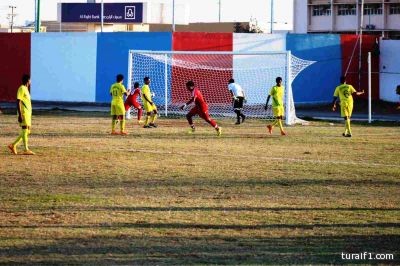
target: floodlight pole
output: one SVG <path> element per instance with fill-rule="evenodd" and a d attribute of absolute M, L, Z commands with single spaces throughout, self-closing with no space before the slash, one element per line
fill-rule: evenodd
<path fill-rule="evenodd" d="M 11 33 L 13 33 L 14 17 L 14 9 L 16 9 L 16 6 L 9 6 L 10 9 L 11 7 L 11 23 L 10 25 Z"/>
<path fill-rule="evenodd" d="M 36 5 L 36 11 L 35 18 L 36 16 L 35 23 L 35 32 L 40 32 L 40 11 L 41 7 L 40 4 L 40 0 L 37 0 L 35 1 Z"/>
<path fill-rule="evenodd" d="M 175 0 L 172 0 L 172 32 L 175 32 Z"/>
<path fill-rule="evenodd" d="M 371 72 L 372 67 L 372 63 L 371 52 L 368 52 L 368 123 L 371 123 L 372 121 L 372 94 L 372 79 L 371 75 L 372 71 Z"/>
<path fill-rule="evenodd" d="M 103 32 L 104 22 L 104 2 L 105 1 L 101 0 L 101 32 Z"/>
<path fill-rule="evenodd" d="M 359 62 L 358 81 L 358 90 L 362 89 L 361 88 L 361 80 L 362 62 L 362 49 L 363 35 L 363 31 L 364 13 L 364 0 L 361 0 L 361 4 L 360 25 L 360 32 L 359 36 L 360 40 L 359 51 Z"/>
<path fill-rule="evenodd" d="M 270 22 L 270 32 L 272 35 L 273 31 L 273 9 L 274 5 L 273 0 L 269 0 L 271 1 L 271 8 L 270 6 L 271 10 L 271 14 L 270 17 L 271 15 Z"/>
<path fill-rule="evenodd" d="M 221 23 L 221 0 L 219 0 L 219 23 Z"/>

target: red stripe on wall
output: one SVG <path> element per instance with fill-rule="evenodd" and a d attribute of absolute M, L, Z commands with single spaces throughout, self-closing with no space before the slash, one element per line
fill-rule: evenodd
<path fill-rule="evenodd" d="M 359 41 L 357 44 L 358 35 L 352 34 L 341 34 L 342 59 L 342 71 L 343 75 L 351 62 L 350 65 L 347 76 L 347 83 L 353 85 L 356 90 L 364 90 L 365 94 L 361 97 L 365 99 L 368 98 L 368 52 L 372 52 L 372 99 L 377 100 L 379 99 L 379 54 L 376 53 L 379 46 L 380 45 L 375 42 L 380 40 L 378 35 L 363 35 L 362 44 L 362 56 L 361 77 L 360 88 L 359 85 Z M 350 63 L 350 61 L 354 50 L 354 54 Z"/>
<path fill-rule="evenodd" d="M 210 65 L 225 69 L 221 70 L 193 69 L 189 69 L 174 67 L 172 69 L 172 103 L 181 103 L 183 99 L 187 99 L 190 95 L 185 86 L 186 81 L 193 80 L 205 97 L 206 101 L 210 104 L 225 104 L 230 103 L 231 99 L 227 86 L 229 78 L 231 78 L 233 74 L 232 68 L 233 64 L 233 57 L 229 55 L 222 56 L 220 61 L 213 55 L 192 56 L 191 62 L 201 65 Z M 214 33 L 192 32 L 175 32 L 173 35 L 173 51 L 233 51 L 233 33 Z M 188 60 L 188 56 L 184 56 Z"/>
<path fill-rule="evenodd" d="M 31 42 L 31 33 L 0 33 L 0 56 L 1 60 L 0 69 L 0 101 L 15 101 L 17 90 L 21 83 L 21 78 L 23 74 L 30 74 Z"/>

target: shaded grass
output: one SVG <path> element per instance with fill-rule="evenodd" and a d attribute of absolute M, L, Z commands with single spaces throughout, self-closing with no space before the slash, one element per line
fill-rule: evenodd
<path fill-rule="evenodd" d="M 31 145 L 37 156 L 11 156 L 4 147 L 16 137 L 18 130 L 14 115 L 2 115 L 0 127 L 0 223 L 0 263 L 12 263 L 164 264 L 342 264 L 341 252 L 355 253 L 360 252 L 395 253 L 395 261 L 384 261 L 379 263 L 399 263 L 400 235 L 400 168 L 398 163 L 400 128 L 387 125 L 368 126 L 359 124 L 353 126 L 353 139 L 340 137 L 343 125 L 315 121 L 308 127 L 297 126 L 288 128 L 289 137 L 267 136 L 264 121 L 250 121 L 238 127 L 229 120 L 220 121 L 224 131 L 222 138 L 216 138 L 214 130 L 200 121 L 195 135 L 186 135 L 187 123 L 182 119 L 160 120 L 160 128 L 148 130 L 129 124 L 130 136 L 109 136 L 110 119 L 99 116 L 67 115 L 64 111 L 62 116 L 45 114 L 35 116 Z M 351 261 L 351 263 L 374 263 L 370 261 Z"/>

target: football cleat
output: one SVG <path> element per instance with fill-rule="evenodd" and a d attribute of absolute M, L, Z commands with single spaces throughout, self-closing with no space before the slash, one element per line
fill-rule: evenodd
<path fill-rule="evenodd" d="M 352 137 L 352 134 L 346 134 L 345 137 Z"/>
<path fill-rule="evenodd" d="M 12 144 L 9 144 L 8 147 L 13 154 L 16 155 L 17 153 L 16 147 Z"/>
<path fill-rule="evenodd" d="M 284 136 L 286 136 L 286 132 L 285 131 L 281 131 L 281 135 Z"/>
<path fill-rule="evenodd" d="M 119 135 L 119 133 L 115 131 L 113 131 L 112 130 L 111 135 Z"/>
<path fill-rule="evenodd" d="M 129 134 L 125 131 L 121 131 L 120 134 L 120 135 L 124 135 L 125 136 Z"/>
<path fill-rule="evenodd" d="M 158 125 L 154 123 L 150 123 L 149 126 L 152 127 L 157 128 L 158 126 Z"/>
<path fill-rule="evenodd" d="M 30 150 L 27 150 L 23 152 L 23 155 L 35 155 L 35 153 L 34 152 Z"/>
<path fill-rule="evenodd" d="M 222 134 L 222 129 L 220 126 L 217 130 L 217 136 L 221 136 Z"/>
<path fill-rule="evenodd" d="M 269 134 L 272 134 L 272 126 L 271 125 L 267 125 L 267 127 Z"/>

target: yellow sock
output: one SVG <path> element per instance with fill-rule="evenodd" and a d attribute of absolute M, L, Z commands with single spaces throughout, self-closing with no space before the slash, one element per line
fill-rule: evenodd
<path fill-rule="evenodd" d="M 112 121 L 112 131 L 115 131 L 116 119 L 113 118 Z"/>
<path fill-rule="evenodd" d="M 157 118 L 157 114 L 153 114 L 151 117 L 151 123 L 155 123 L 155 122 Z"/>
<path fill-rule="evenodd" d="M 278 119 L 278 124 L 281 131 L 282 133 L 284 131 L 282 121 L 281 119 Z"/>
<path fill-rule="evenodd" d="M 278 119 L 277 119 L 270 125 L 273 127 L 277 125 L 278 125 Z"/>
<path fill-rule="evenodd" d="M 345 123 L 346 125 L 346 129 L 348 133 L 349 134 L 353 134 L 351 132 L 350 119 L 348 118 Z"/>
<path fill-rule="evenodd" d="M 120 128 L 121 132 L 124 132 L 125 130 L 125 119 L 124 119 L 120 121 Z"/>
<path fill-rule="evenodd" d="M 149 124 L 150 116 L 148 115 L 147 114 L 145 122 L 145 126 L 147 126 Z"/>
<path fill-rule="evenodd" d="M 25 150 L 25 151 L 29 150 L 28 143 L 28 131 L 30 130 L 26 129 L 22 129 L 23 136 L 22 137 L 23 142 Z"/>
<path fill-rule="evenodd" d="M 23 139 L 23 133 L 24 135 L 23 130 L 21 130 L 20 134 L 17 139 L 16 139 L 12 145 L 15 146 L 19 145 L 20 143 Z"/>

